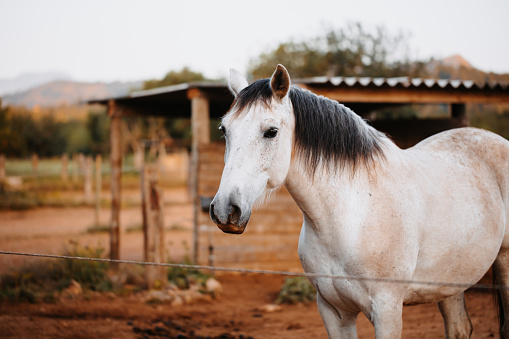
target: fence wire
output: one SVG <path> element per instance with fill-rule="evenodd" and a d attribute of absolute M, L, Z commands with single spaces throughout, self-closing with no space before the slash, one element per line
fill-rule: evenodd
<path fill-rule="evenodd" d="M 342 280 L 363 281 L 370 281 L 384 283 L 389 283 L 409 285 L 420 285 L 435 286 L 452 287 L 468 289 L 493 290 L 509 290 L 509 287 L 504 285 L 482 284 L 469 284 L 450 282 L 437 282 L 399 279 L 379 278 L 356 276 L 327 274 L 313 273 L 307 273 L 271 270 L 247 269 L 240 268 L 197 265 L 169 263 L 161 263 L 140 261 L 98 258 L 92 258 L 47 254 L 27 253 L 7 251 L 0 251 L 0 254 L 7 255 L 45 258 L 75 260 L 102 262 L 117 264 L 131 264 L 147 266 L 157 266 L 218 271 L 240 273 L 261 274 L 299 277 L 316 278 L 325 278 Z"/>

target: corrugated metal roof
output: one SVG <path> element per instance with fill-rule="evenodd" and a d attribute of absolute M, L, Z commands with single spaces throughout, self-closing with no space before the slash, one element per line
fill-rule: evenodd
<path fill-rule="evenodd" d="M 90 100 L 86 102 L 93 104 L 107 104 L 108 100 L 126 101 L 133 99 L 163 96 L 171 94 L 174 94 L 173 98 L 183 100 L 187 99 L 187 89 L 197 88 L 213 90 L 223 90 L 227 93 L 229 93 L 226 83 L 210 82 L 202 81 L 204 82 L 193 82 L 173 85 L 146 90 L 135 91 L 125 96 Z"/>
<path fill-rule="evenodd" d="M 292 79 L 293 83 L 302 85 L 312 90 L 318 90 L 323 88 L 334 89 L 358 89 L 362 92 L 363 89 L 391 89 L 426 90 L 430 89 L 440 93 L 443 90 L 453 94 L 457 91 L 466 94 L 472 91 L 476 93 L 482 92 L 488 95 L 496 95 L 503 98 L 504 102 L 509 102 L 509 84 L 506 82 L 477 82 L 469 80 L 430 79 L 403 77 L 383 78 L 361 77 L 329 77 L 322 76 L 309 78 Z M 192 82 L 147 90 L 137 91 L 126 96 L 92 100 L 87 103 L 96 104 L 107 104 L 109 100 L 114 100 L 125 103 L 153 101 L 166 102 L 181 102 L 188 101 L 187 94 L 188 90 L 195 88 L 214 94 L 214 100 L 224 102 L 233 100 L 225 83 L 209 82 Z M 506 94 L 508 99 L 505 100 Z"/>
<path fill-rule="evenodd" d="M 295 78 L 294 83 L 309 85 L 324 85 L 343 86 L 354 87 L 358 86 L 363 87 L 384 87 L 382 86 L 412 88 L 410 87 L 420 88 L 424 87 L 431 88 L 436 87 L 443 88 L 466 89 L 477 89 L 481 90 L 486 89 L 496 90 L 494 89 L 507 90 L 509 87 L 509 83 L 505 82 L 477 82 L 470 80 L 427 79 L 405 77 L 383 78 L 361 77 L 314 77 L 310 78 L 296 79 Z"/>

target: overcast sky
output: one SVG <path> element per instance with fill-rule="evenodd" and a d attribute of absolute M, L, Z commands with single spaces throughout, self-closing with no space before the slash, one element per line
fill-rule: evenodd
<path fill-rule="evenodd" d="M 343 27 L 349 22 L 360 22 L 368 29 L 382 24 L 392 33 L 403 31 L 411 34 L 409 41 L 413 56 L 419 58 L 444 57 L 459 53 L 476 67 L 486 71 L 509 72 L 509 0 L 433 0 L 419 1 L 397 0 L 355 0 L 345 1 L 301 0 L 283 1 L 270 0 L 232 1 L 206 0 L 181 1 L 85 0 L 0 0 L 0 78 L 12 78 L 24 73 L 56 71 L 64 72 L 77 81 L 116 81 L 141 80 L 161 77 L 170 70 L 188 66 L 211 77 L 226 76 L 230 67 L 245 71 L 250 58 L 274 47 L 280 42 L 316 35 L 331 27 Z"/>

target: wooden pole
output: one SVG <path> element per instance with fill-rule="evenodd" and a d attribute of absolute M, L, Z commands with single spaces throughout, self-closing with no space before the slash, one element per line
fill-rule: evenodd
<path fill-rule="evenodd" d="M 78 156 L 78 176 L 83 175 L 84 175 L 85 171 L 86 164 L 86 160 L 84 155 L 83 153 L 79 153 Z"/>
<path fill-rule="evenodd" d="M 160 263 L 164 262 L 164 246 L 165 238 L 164 229 L 162 192 L 159 186 L 159 181 L 156 166 L 147 166 L 143 165 L 140 177 L 142 190 L 142 206 L 144 237 L 144 260 L 148 262 L 153 262 Z M 157 267 L 150 265 L 145 267 L 145 276 L 148 289 L 155 287 L 157 283 L 164 285 L 167 281 L 166 269 L 163 267 Z"/>
<path fill-rule="evenodd" d="M 61 179 L 63 182 L 67 182 L 68 178 L 68 168 L 69 158 L 67 154 L 66 153 L 62 155 L 61 162 L 62 163 L 61 168 Z"/>
<path fill-rule="evenodd" d="M 121 112 L 117 107 L 115 101 L 111 100 L 108 105 L 108 114 L 111 118 L 110 131 L 110 136 L 111 150 L 110 154 L 111 168 L 111 211 L 110 234 L 110 259 L 120 259 L 120 214 L 121 192 L 121 181 L 122 159 L 121 126 Z"/>
<path fill-rule="evenodd" d="M 210 125 L 209 104 L 209 100 L 202 92 L 197 89 L 190 89 L 188 92 L 188 97 L 191 101 L 191 118 L 192 140 L 191 171 L 190 182 L 193 205 L 193 261 L 197 263 L 199 246 L 198 239 L 198 226 L 198 219 L 201 207 L 200 199 L 198 189 L 199 155 L 199 149 L 201 145 L 210 143 Z"/>
<path fill-rule="evenodd" d="M 92 194 L 92 180 L 93 164 L 93 160 L 91 156 L 87 156 L 85 160 L 84 175 L 84 190 L 85 200 L 87 204 L 91 204 L 93 199 Z"/>
<path fill-rule="evenodd" d="M 38 171 L 39 159 L 37 154 L 33 153 L 31 157 L 32 168 L 32 172 L 34 175 L 38 175 Z"/>
<path fill-rule="evenodd" d="M 148 224 L 149 222 L 147 212 L 147 207 L 146 209 L 147 203 L 148 196 L 147 198 L 148 191 L 146 187 L 146 174 L 145 162 L 143 161 L 139 163 L 141 167 L 140 170 L 140 177 L 141 199 L 142 218 L 143 226 L 143 250 L 144 248 L 143 257 L 145 262 L 149 256 L 148 250 L 149 244 L 149 233 L 148 235 L 149 229 Z"/>
<path fill-rule="evenodd" d="M 154 262 L 155 258 L 154 251 L 155 251 L 153 239 L 154 235 L 154 221 L 150 212 L 150 190 L 148 177 L 149 173 L 148 169 L 143 163 L 140 175 L 142 194 L 142 210 L 143 220 L 144 242 L 144 261 L 149 262 Z M 148 289 L 153 288 L 156 281 L 156 274 L 155 267 L 149 265 L 145 267 L 145 278 Z"/>
<path fill-rule="evenodd" d="M 79 170 L 79 163 L 78 156 L 76 153 L 72 155 L 73 170 L 72 174 L 72 178 L 73 184 L 76 184 L 78 182 Z"/>
<path fill-rule="evenodd" d="M 165 160 L 167 155 L 164 141 L 160 141 L 158 147 L 158 154 L 157 159 L 159 171 L 163 172 L 163 174 L 165 170 L 164 163 Z"/>
<path fill-rule="evenodd" d="M 165 262 L 165 239 L 164 216 L 164 203 L 162 190 L 159 184 L 160 175 L 156 168 L 154 175 L 154 180 L 151 184 L 151 197 L 153 197 L 152 204 L 155 208 L 156 232 L 156 236 L 155 241 L 157 245 L 156 253 L 157 257 L 156 258 L 157 262 L 161 263 Z M 164 286 L 167 282 L 167 267 L 157 267 L 158 273 L 157 271 L 158 278 Z"/>
<path fill-rule="evenodd" d="M 101 204 L 102 179 L 102 155 L 98 154 L 95 159 L 95 225 L 99 225 L 100 223 L 99 216 Z"/>
<path fill-rule="evenodd" d="M 4 154 L 0 154 L 0 183 L 1 183 L 6 179 L 5 162 L 5 156 Z"/>

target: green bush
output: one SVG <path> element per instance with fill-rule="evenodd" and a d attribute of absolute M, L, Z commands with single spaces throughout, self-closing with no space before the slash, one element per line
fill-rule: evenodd
<path fill-rule="evenodd" d="M 3 189 L 4 185 L 0 182 L 0 210 L 25 210 L 36 207 L 40 205 L 40 203 L 38 199 L 33 193 L 25 191 L 14 191 Z"/>
<path fill-rule="evenodd" d="M 313 287 L 309 281 L 306 277 L 295 277 L 293 278 L 287 278 L 284 283 L 277 297 L 276 302 L 278 304 L 291 304 L 311 302 L 316 300 L 316 293 Z"/>
<path fill-rule="evenodd" d="M 194 283 L 205 287 L 205 283 L 212 275 L 203 272 L 197 269 L 176 267 L 168 267 L 168 281 L 173 283 L 180 289 L 189 289 L 190 285 Z M 190 260 L 186 260 L 183 264 L 191 264 Z"/>
<path fill-rule="evenodd" d="M 67 276 L 77 281 L 84 288 L 96 291 L 111 291 L 112 287 L 112 282 L 107 276 L 107 272 L 109 264 L 106 262 L 79 260 L 75 260 L 65 259 L 63 273 L 67 274 Z M 66 250 L 66 255 L 76 257 L 97 258 L 101 258 L 105 248 L 99 247 L 95 248 L 89 247 L 83 247 L 78 244 L 74 244 L 72 248 Z"/>
<path fill-rule="evenodd" d="M 113 287 L 111 280 L 107 277 L 108 263 L 103 262 L 67 259 L 59 260 L 51 259 L 46 261 L 32 263 L 2 276 L 0 280 L 0 301 L 7 300 L 14 302 L 32 302 L 40 301 L 51 302 L 56 300 L 55 294 L 67 288 L 72 280 L 78 282 L 84 290 L 101 291 L 111 291 Z M 65 255 L 79 257 L 100 258 L 105 250 L 101 247 L 97 248 L 83 247 L 78 244 L 73 244 L 71 248 L 65 251 Z"/>
<path fill-rule="evenodd" d="M 110 225 L 108 224 L 93 224 L 93 225 L 87 228 L 86 233 L 92 234 L 99 233 L 108 233 L 110 230 Z"/>

